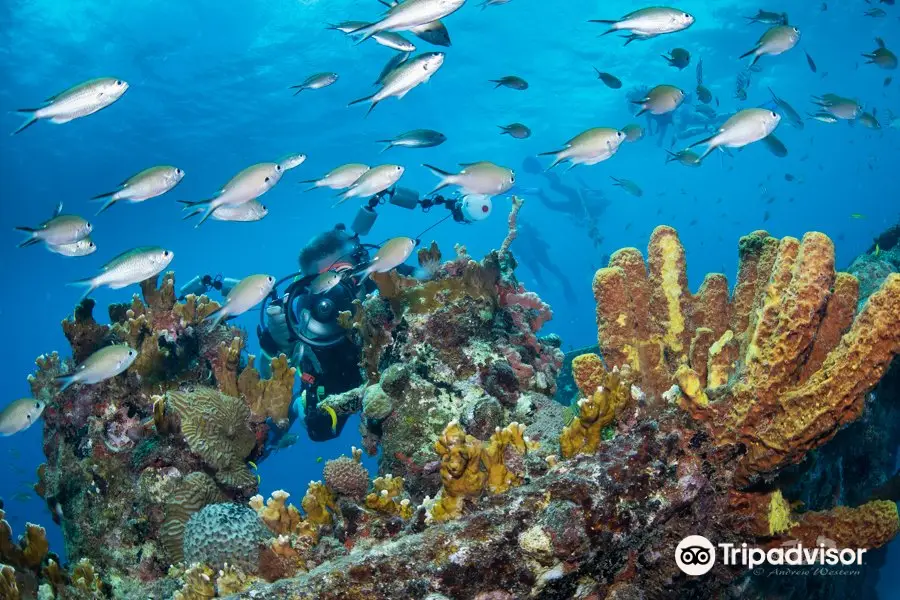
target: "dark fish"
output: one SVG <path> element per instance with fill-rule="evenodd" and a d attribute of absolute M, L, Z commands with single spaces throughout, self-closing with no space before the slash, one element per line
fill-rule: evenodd
<path fill-rule="evenodd" d="M 622 87 L 622 82 L 616 77 L 606 72 L 601 72 L 598 68 L 594 67 L 599 79 L 606 85 L 610 88 L 614 89 L 618 89 Z"/>
<path fill-rule="evenodd" d="M 736 83 L 735 98 L 743 101 L 747 99 L 747 89 L 749 86 L 751 79 L 751 75 L 748 69 L 739 73 L 736 79 Z"/>
<path fill-rule="evenodd" d="M 422 40 L 434 45 L 446 47 L 451 47 L 451 41 L 448 30 L 440 20 L 414 27 L 410 31 Z"/>
<path fill-rule="evenodd" d="M 766 148 L 770 150 L 776 157 L 782 158 L 788 155 L 788 149 L 773 135 L 771 134 L 762 140 Z"/>
<path fill-rule="evenodd" d="M 770 215 L 769 211 L 765 211 L 763 215 L 763 222 L 767 222 L 769 220 L 770 216 Z"/>
<path fill-rule="evenodd" d="M 790 173 L 786 173 L 784 176 L 784 179 L 789 182 L 791 182 L 795 181 L 795 177 L 794 175 Z"/>
<path fill-rule="evenodd" d="M 528 89 L 529 85 L 525 80 L 517 76 L 509 75 L 511 76 L 505 76 L 497 80 L 488 80 L 491 82 L 496 84 L 495 89 L 501 87 L 501 86 L 520 91 Z"/>
<path fill-rule="evenodd" d="M 676 48 L 670 51 L 669 55 L 662 55 L 662 58 L 664 58 L 670 66 L 677 68 L 681 70 L 687 67 L 690 62 L 690 52 L 683 48 Z"/>
<path fill-rule="evenodd" d="M 817 72 L 817 67 L 814 61 L 807 51 L 805 53 L 808 65 L 812 72 L 815 73 Z"/>
<path fill-rule="evenodd" d="M 715 119 L 717 115 L 715 110 L 711 107 L 703 105 L 695 106 L 695 111 L 708 118 L 709 119 Z"/>
<path fill-rule="evenodd" d="M 891 84 L 892 80 L 892 77 L 886 77 L 883 83 L 884 88 L 885 87 L 887 87 Z"/>
<path fill-rule="evenodd" d="M 698 86 L 701 86 L 703 83 L 703 63 L 701 58 L 698 62 L 696 69 L 696 78 Z"/>
<path fill-rule="evenodd" d="M 770 87 L 769 90 L 775 103 L 781 110 L 787 118 L 791 125 L 798 129 L 803 129 L 804 125 L 802 117 L 797 112 L 789 103 L 777 96 Z"/>
<path fill-rule="evenodd" d="M 523 124 L 519 123 L 514 123 L 504 126 L 498 126 L 502 129 L 502 134 L 507 134 L 516 139 L 525 139 L 531 136 L 531 130 Z"/>
<path fill-rule="evenodd" d="M 887 13 L 883 9 L 877 8 L 873 8 L 864 12 L 863 15 L 868 17 L 879 18 L 885 17 Z"/>
<path fill-rule="evenodd" d="M 696 89 L 697 97 L 701 102 L 705 104 L 709 104 L 712 100 L 712 95 L 709 89 L 702 85 L 698 85 Z"/>
<path fill-rule="evenodd" d="M 777 13 L 760 9 L 756 15 L 749 17 L 744 17 L 751 23 L 760 23 L 770 25 L 788 25 L 788 18 L 787 13 Z"/>

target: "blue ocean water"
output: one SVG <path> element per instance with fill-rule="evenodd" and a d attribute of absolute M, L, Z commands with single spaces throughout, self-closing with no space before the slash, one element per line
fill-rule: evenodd
<path fill-rule="evenodd" d="M 605 27 L 587 20 L 614 18 L 640 7 L 641 3 L 517 0 L 481 11 L 473 0 L 446 21 L 453 42 L 442 68 L 431 80 L 401 100 L 387 99 L 365 118 L 366 107 L 346 104 L 374 92 L 372 83 L 393 51 L 369 41 L 358 46 L 325 24 L 354 19 L 373 20 L 380 11 L 377 0 L 270 0 L 236 3 L 211 2 L 7 0 L 0 7 L 0 109 L 38 106 L 44 98 L 92 77 L 115 76 L 131 83 L 123 99 L 95 115 L 60 126 L 40 122 L 16 137 L 0 136 L 0 255 L 3 403 L 29 394 L 26 378 L 39 354 L 68 347 L 58 325 L 76 303 L 80 292 L 64 283 L 91 275 L 112 256 L 137 245 L 161 245 L 176 253 L 172 267 L 181 283 L 200 273 L 240 278 L 252 273 L 288 274 L 296 270 L 298 250 L 315 234 L 354 217 L 359 200 L 334 208 L 328 191 L 303 192 L 299 180 L 315 179 L 339 164 L 395 162 L 407 168 L 400 184 L 426 193 L 438 180 L 421 165 L 423 161 L 452 171 L 458 163 L 488 160 L 515 169 L 530 234 L 515 246 L 522 281 L 553 306 L 554 318 L 545 329 L 563 337 L 565 350 L 594 343 L 596 335 L 590 279 L 607 254 L 627 245 L 643 248 L 656 224 L 674 225 L 687 249 L 691 284 L 695 289 L 707 271 L 724 271 L 733 282 L 739 236 L 760 228 L 780 237 L 819 230 L 835 239 L 839 266 L 844 266 L 898 217 L 896 158 L 900 132 L 889 127 L 888 110 L 898 108 L 898 82 L 884 86 L 886 71 L 864 64 L 860 53 L 873 50 L 875 35 L 900 48 L 899 9 L 884 4 L 885 18 L 865 17 L 868 3 L 783 1 L 763 8 L 786 12 L 803 34 L 798 47 L 779 57 L 763 57 L 743 103 L 734 97 L 735 77 L 747 64 L 737 59 L 766 29 L 743 19 L 761 7 L 745 0 L 676 3 L 697 17 L 689 31 L 623 46 L 617 36 L 598 37 Z M 554 198 L 546 177 L 523 168 L 523 160 L 554 149 L 588 127 L 637 124 L 627 100 L 628 90 L 667 82 L 692 92 L 699 58 L 720 114 L 770 102 L 769 86 L 803 114 L 812 110 L 809 95 L 831 92 L 855 98 L 881 119 L 882 130 L 808 121 L 801 131 L 783 121 L 776 132 L 790 154 L 778 159 L 758 143 L 731 157 L 714 154 L 697 170 L 664 163 L 671 136 L 624 145 L 613 159 L 595 166 L 557 172 L 564 185 L 599 190 L 605 199 L 593 215 L 603 243 L 592 243 L 585 214 L 553 211 L 532 191 L 538 187 Z M 85 258 L 65 258 L 36 247 L 20 249 L 16 225 L 35 225 L 50 217 L 58 201 L 70 212 L 89 216 L 100 206 L 87 201 L 135 173 L 156 164 L 178 165 L 187 175 L 174 192 L 136 205 L 120 203 L 92 220 L 98 252 Z M 179 199 L 206 199 L 243 167 L 300 151 L 310 157 L 261 199 L 271 212 L 262 222 L 243 224 L 210 221 L 198 229 L 181 219 Z M 41 500 L 28 492 L 41 457 L 39 426 L 0 441 L 0 491 L 16 531 L 27 521 L 51 523 Z M 283 487 L 297 494 L 322 472 L 317 459 L 338 456 L 360 441 L 352 421 L 340 440 L 316 445 L 305 439 L 261 464 L 263 494 Z M 509 200 L 498 196 L 489 220 L 468 225 L 446 222 L 428 233 L 449 254 L 458 242 L 478 257 L 497 246 L 505 234 Z M 442 217 L 386 205 L 367 240 L 375 244 L 395 235 L 415 235 Z M 378 141 L 418 127 L 444 132 L 449 140 L 438 148 L 382 150 Z M 528 259 L 540 241 L 546 242 L 547 255 L 572 286 L 574 299 L 554 275 L 535 273 Z M 341 77 L 334 86 L 293 96 L 288 87 L 319 71 L 336 71 Z M 692 64 L 682 72 L 668 66 L 659 55 L 679 46 L 692 52 Z M 488 81 L 512 73 L 528 80 L 529 90 L 496 89 Z M 534 131 L 527 141 L 500 135 L 498 125 L 519 121 Z M 137 288 L 94 293 L 99 307 L 128 300 Z M 640 198 L 611 185 L 610 176 L 632 180 L 644 190 Z M 611 90 L 596 79 L 593 66 L 622 79 L 623 89 Z M 22 117 L 11 113 L 0 118 L 0 129 L 14 131 Z M 236 321 L 252 333 L 258 316 L 251 312 Z M 62 550 L 60 531 L 50 523 L 52 546 Z M 814 58 L 819 71 L 811 72 L 803 51 Z M 439 49 L 415 39 L 420 51 Z"/>

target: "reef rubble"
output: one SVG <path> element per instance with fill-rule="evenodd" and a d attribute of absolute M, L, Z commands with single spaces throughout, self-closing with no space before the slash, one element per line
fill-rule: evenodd
<path fill-rule="evenodd" d="M 436 244 L 418 251 L 424 279 L 391 273 L 373 276 L 379 291 L 358 302 L 340 321 L 359 346 L 364 386 L 325 400 L 335 414 L 361 413 L 360 447 L 324 466 L 322 481 L 310 481 L 295 507 L 287 490 L 258 496 L 254 461 L 264 457 L 269 433 L 286 428 L 295 375 L 285 356 L 273 359 L 270 380 L 259 377 L 240 331 L 223 325 L 210 329 L 199 324 L 217 306 L 206 297 L 175 298 L 173 274 L 142 284 L 142 297 L 110 308 L 110 326 L 97 323 L 89 300 L 62 324 L 75 361 L 108 343 L 127 342 L 142 353 L 130 371 L 105 383 L 57 392 L 54 379 L 71 364 L 56 353 L 40 357 L 31 383 L 35 397 L 46 401 L 43 464 L 37 489 L 63 528 L 71 570 L 61 568 L 35 525 L 16 543 L 0 513 L 0 590 L 11 598 L 228 598 L 480 600 L 765 597 L 769 589 L 743 567 L 717 564 L 703 578 L 684 575 L 674 561 L 675 547 L 690 534 L 720 542 L 776 548 L 796 545 L 870 549 L 873 556 L 900 531 L 897 504 L 862 489 L 848 503 L 822 501 L 821 483 L 830 479 L 829 442 L 882 411 L 872 394 L 900 350 L 900 275 L 895 272 L 861 292 L 858 277 L 835 271 L 833 244 L 821 233 L 779 240 L 760 230 L 740 239 L 738 280 L 732 289 L 723 275 L 709 274 L 696 294 L 688 289 L 685 253 L 675 229 L 660 226 L 651 235 L 646 258 L 637 248 L 620 249 L 594 277 L 598 350 L 564 360 L 558 337 L 540 335 L 552 309 L 515 278 L 516 202 L 504 244 L 479 262 L 461 247 L 446 261 Z M 783 588 L 785 597 L 853 592 L 855 581 Z M 570 407 L 553 400 L 564 363 L 571 401 Z M 360 457 L 381 452 L 378 473 L 369 474 Z M 873 475 L 868 488 L 884 482 Z"/>

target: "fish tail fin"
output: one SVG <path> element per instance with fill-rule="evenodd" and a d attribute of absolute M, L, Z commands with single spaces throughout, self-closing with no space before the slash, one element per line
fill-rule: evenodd
<path fill-rule="evenodd" d="M 641 110 L 634 116 L 641 116 L 647 112 L 647 109 L 645 108 L 641 108 Z"/>
<path fill-rule="evenodd" d="M 373 95 L 368 96 L 351 101 L 348 105 L 349 106 L 353 106 L 353 105 L 368 101 L 372 101 L 374 97 L 374 93 Z"/>
<path fill-rule="evenodd" d="M 181 200 L 178 201 L 179 203 L 184 204 L 189 207 L 199 206 L 211 203 L 213 199 L 209 198 L 210 199 L 205 199 L 197 201 L 193 201 Z"/>
<path fill-rule="evenodd" d="M 754 53 L 758 50 L 758 47 L 753 47 L 752 49 L 739 56 L 739 59 L 743 59 L 749 56 Z"/>
<path fill-rule="evenodd" d="M 614 183 L 613 185 L 616 186 L 622 186 L 622 181 L 619 179 L 613 176 L 610 176 Z"/>
<path fill-rule="evenodd" d="M 495 86 L 495 90 L 503 85 L 503 82 L 499 80 L 489 80 L 489 82 L 497 84 Z"/>
<path fill-rule="evenodd" d="M 386 146 L 380 150 L 379 154 L 383 153 L 392 148 L 393 144 L 392 140 L 376 140 L 376 143 L 384 143 L 388 145 Z"/>
<path fill-rule="evenodd" d="M 756 54 L 755 54 L 753 59 L 748 67 L 749 68 L 750 68 L 754 67 L 762 55 L 758 53 Z"/>
<path fill-rule="evenodd" d="M 110 197 L 111 196 L 115 194 L 117 190 L 109 192 L 100 194 L 99 194 L 95 196 L 91 197 L 91 200 L 99 200 Z"/>
<path fill-rule="evenodd" d="M 554 151 L 542 153 L 539 154 L 539 156 L 555 156 L 555 158 L 551 165 L 546 168 L 543 172 L 548 172 L 565 160 L 568 157 L 563 157 L 562 154 L 563 150 L 557 150 L 559 151 Z"/>
<path fill-rule="evenodd" d="M 667 164 L 674 161 L 678 159 L 678 155 L 674 153 L 669 150 L 666 149 L 665 152 L 666 152 L 668 156 L 666 158 L 666 164 Z"/>
<path fill-rule="evenodd" d="M 600 34 L 600 37 L 610 34 L 618 30 L 614 27 L 617 21 L 611 20 L 593 19 L 588 22 L 605 24 L 614 26 Z"/>
<path fill-rule="evenodd" d="M 691 143 L 687 148 L 689 149 L 704 144 L 708 144 L 712 141 L 715 136 L 716 135 L 713 135 L 695 142 Z"/>
<path fill-rule="evenodd" d="M 623 37 L 626 39 L 626 40 L 623 46 L 627 46 L 628 45 L 634 41 L 641 38 L 642 37 L 635 34 L 631 34 Z"/>
<path fill-rule="evenodd" d="M 28 116 L 27 120 L 14 131 L 10 135 L 15 135 L 23 131 L 32 125 L 38 120 L 35 114 L 38 109 L 36 108 L 24 108 L 22 109 L 18 109 L 14 112 L 25 114 L 29 115 Z"/>
<path fill-rule="evenodd" d="M 95 215 L 99 215 L 105 211 L 119 200 L 115 198 L 111 198 L 107 200 L 95 214 Z"/>
<path fill-rule="evenodd" d="M 209 331 L 217 328 L 221 321 L 225 318 L 226 314 L 224 311 L 224 306 L 222 306 L 217 309 L 208 315 L 204 320 L 204 322 L 210 322 Z"/>
<path fill-rule="evenodd" d="M 315 185 L 313 186 L 308 188 L 304 190 L 304 193 L 313 191 L 319 188 L 316 186 Z"/>
<path fill-rule="evenodd" d="M 498 125 L 498 129 L 499 127 L 502 131 L 501 135 L 504 134 L 509 134 L 510 132 L 509 128 L 506 126 Z"/>
<path fill-rule="evenodd" d="M 74 373 L 70 375 L 66 375 L 58 376 L 54 380 L 58 383 L 62 385 L 61 386 L 57 393 L 61 393 L 67 389 L 76 382 L 76 377 Z"/>
<path fill-rule="evenodd" d="M 357 45 L 372 37 L 376 33 L 378 33 L 377 27 L 378 23 L 372 23 L 356 29 L 347 32 L 348 35 L 361 35 L 360 39 L 356 43 Z"/>
<path fill-rule="evenodd" d="M 30 235 L 27 239 L 20 243 L 17 247 L 22 248 L 30 246 L 38 243 L 41 241 L 33 235 L 37 230 L 33 228 L 29 227 L 19 226 L 21 227 L 15 227 L 15 230 L 24 232 L 30 234 Z"/>
<path fill-rule="evenodd" d="M 199 222 L 198 221 L 194 228 L 199 228 L 202 224 L 212 216 L 215 211 L 217 207 L 213 207 L 212 205 L 209 205 L 204 212 L 204 213 Z"/>
<path fill-rule="evenodd" d="M 69 283 L 68 285 L 76 287 L 86 287 L 87 288 L 80 298 L 81 302 L 88 297 L 97 287 L 97 286 L 92 278 L 84 278 L 86 279 L 77 280 Z"/>
<path fill-rule="evenodd" d="M 297 95 L 306 89 L 303 85 L 298 85 L 294 86 L 290 86 L 289 89 L 294 89 L 298 90 L 292 95 L 296 96 Z"/>
<path fill-rule="evenodd" d="M 197 208 L 187 214 L 183 217 L 182 216 L 182 220 L 186 220 L 191 218 L 197 215 L 202 213 L 204 211 L 201 209 Z M 185 207 L 185 209 L 189 208 L 191 207 Z"/>
<path fill-rule="evenodd" d="M 423 166 L 431 171 L 435 175 L 441 178 L 441 180 L 437 185 L 430 193 L 433 193 L 448 186 L 452 183 L 451 179 L 453 174 L 428 164 L 423 164 Z"/>

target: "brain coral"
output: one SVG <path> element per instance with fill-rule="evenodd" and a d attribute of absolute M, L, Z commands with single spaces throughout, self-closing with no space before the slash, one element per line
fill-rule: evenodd
<path fill-rule="evenodd" d="M 182 548 L 185 525 L 192 515 L 200 510 L 206 505 L 218 502 L 224 499 L 212 478 L 201 472 L 194 472 L 183 478 L 178 489 L 167 502 L 165 509 L 165 520 L 160 529 L 160 539 L 171 562 L 181 562 L 183 558 Z"/>
<path fill-rule="evenodd" d="M 357 460 L 343 456 L 327 462 L 324 468 L 324 477 L 326 485 L 337 493 L 346 496 L 359 500 L 365 496 L 369 486 L 369 473 Z"/>
<path fill-rule="evenodd" d="M 188 564 L 197 563 L 205 564 L 215 569 L 223 569 L 226 562 L 249 573 L 256 573 L 259 567 L 259 547 L 273 536 L 252 508 L 236 504 L 224 503 L 209 505 L 193 515 L 185 526 L 183 547 L 185 560 Z"/>
<path fill-rule="evenodd" d="M 189 392 L 170 392 L 166 394 L 166 401 L 180 417 L 182 433 L 191 450 L 215 470 L 215 478 L 224 485 L 235 488 L 250 488 L 256 485 L 256 479 L 247 467 L 246 460 L 256 444 L 256 438 L 249 425 L 251 417 L 250 408 L 240 399 L 225 395 L 212 388 L 199 388 Z"/>

